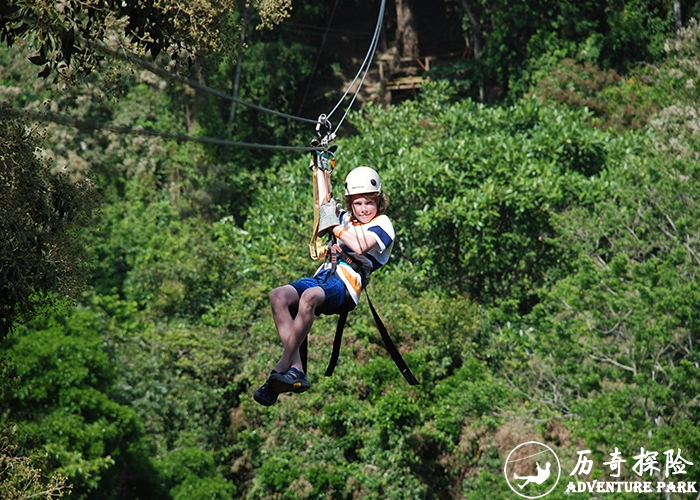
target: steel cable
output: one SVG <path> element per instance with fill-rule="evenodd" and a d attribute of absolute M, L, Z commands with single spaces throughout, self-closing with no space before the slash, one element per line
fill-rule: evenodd
<path fill-rule="evenodd" d="M 254 104 L 237 98 L 220 91 L 211 88 L 205 85 L 195 81 L 170 72 L 142 59 L 134 54 L 130 54 L 124 50 L 114 50 L 101 43 L 80 38 L 81 42 L 103 53 L 140 66 L 147 70 L 164 78 L 177 81 L 199 90 L 262 112 L 282 117 L 307 123 L 317 123 L 317 120 L 300 117 L 277 111 Z"/>
<path fill-rule="evenodd" d="M 226 146 L 261 149 L 288 151 L 314 151 L 323 149 L 319 147 L 287 146 L 244 142 L 197 136 L 191 136 L 184 134 L 178 134 L 137 127 L 128 127 L 75 119 L 48 112 L 35 112 L 23 110 L 12 113 L 18 116 L 22 114 L 37 121 L 57 123 L 74 127 L 80 130 L 103 130 L 123 134 L 153 136 L 180 141 L 188 141 Z"/>
<path fill-rule="evenodd" d="M 384 15 L 386 3 L 386 0 L 382 0 L 377 21 L 370 46 L 364 59 L 355 77 L 348 87 L 343 95 L 338 102 L 327 116 L 329 119 L 342 103 L 347 96 L 359 77 L 364 71 L 364 75 L 354 95 L 350 105 L 352 104 L 358 95 L 372 61 L 381 31 L 381 27 Z M 340 122 L 342 122 L 349 111 L 350 107 L 349 106 Z M 340 124 L 336 128 L 336 132 L 338 129 Z"/>

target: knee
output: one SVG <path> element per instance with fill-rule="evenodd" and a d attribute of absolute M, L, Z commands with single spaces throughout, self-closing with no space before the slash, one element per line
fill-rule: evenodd
<path fill-rule="evenodd" d="M 325 298 L 325 295 L 322 289 L 314 287 L 306 290 L 302 294 L 299 300 L 299 308 L 308 311 L 312 311 L 322 304 Z"/>
<path fill-rule="evenodd" d="M 269 299 L 271 303 L 274 303 L 279 301 L 282 295 L 280 288 L 275 288 L 269 292 Z"/>
<path fill-rule="evenodd" d="M 292 303 L 292 294 L 284 287 L 279 287 L 270 291 L 269 296 L 270 303 L 273 308 L 280 307 L 289 307 Z M 296 293 L 293 294 L 296 296 Z"/>

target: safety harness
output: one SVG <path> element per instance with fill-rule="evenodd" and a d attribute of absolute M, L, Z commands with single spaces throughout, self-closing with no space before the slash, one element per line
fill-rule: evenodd
<path fill-rule="evenodd" d="M 314 222 L 312 238 L 309 246 L 311 258 L 315 260 L 331 260 L 331 272 L 335 272 L 338 264 L 345 264 L 351 267 L 360 275 L 363 289 L 375 323 L 384 343 L 386 349 L 401 373 L 410 385 L 416 385 L 420 383 L 410 370 L 390 336 L 385 326 L 371 301 L 367 288 L 369 279 L 361 263 L 356 261 L 345 251 L 338 253 L 330 251 L 337 238 L 329 232 L 328 244 L 324 244 L 318 234 L 319 222 L 319 210 L 321 202 L 318 196 L 318 187 L 317 172 L 319 168 L 325 173 L 328 190 L 327 199 L 322 202 L 327 203 L 331 200 L 330 176 L 335 168 L 335 153 L 336 147 L 332 146 L 323 151 L 314 151 L 310 168 L 313 174 L 314 186 Z M 343 331 L 349 312 L 357 307 L 347 289 L 341 310 L 337 312 L 339 317 L 337 322 L 331 357 L 327 368 L 324 376 L 331 376 L 338 362 L 342 340 Z M 300 347 L 300 354 L 304 371 L 307 372 L 308 349 L 308 336 Z M 319 146 L 323 143 L 314 141 L 311 146 Z"/>
<path fill-rule="evenodd" d="M 420 383 L 411 372 L 390 336 L 385 326 L 373 305 L 370 299 L 367 289 L 369 278 L 364 271 L 363 267 L 360 263 L 353 260 L 345 251 L 341 251 L 338 256 L 343 262 L 351 266 L 362 277 L 362 288 L 366 296 L 372 315 L 386 348 L 394 362 L 404 377 L 410 385 L 417 385 Z M 355 308 L 354 302 L 346 290 L 346 296 L 343 304 L 348 303 L 349 307 L 344 307 L 339 313 L 339 317 L 336 329 L 332 353 L 325 375 L 330 376 L 332 375 L 338 360 L 341 345 L 343 330 L 348 313 Z"/>

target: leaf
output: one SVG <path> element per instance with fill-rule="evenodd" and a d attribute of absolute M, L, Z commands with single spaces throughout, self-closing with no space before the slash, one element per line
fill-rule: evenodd
<path fill-rule="evenodd" d="M 46 64 L 47 60 L 44 54 L 40 54 L 28 58 L 29 61 L 36 65 L 41 65 Z"/>
<path fill-rule="evenodd" d="M 40 78 L 46 78 L 50 75 L 51 71 L 51 68 L 49 64 L 48 64 L 44 66 L 44 68 L 36 75 Z"/>

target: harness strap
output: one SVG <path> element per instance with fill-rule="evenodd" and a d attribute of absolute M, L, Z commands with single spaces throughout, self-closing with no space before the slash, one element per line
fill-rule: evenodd
<path fill-rule="evenodd" d="M 332 353 L 328 366 L 325 373 L 325 376 L 331 376 L 337 364 L 339 356 L 343 332 L 348 313 L 347 308 L 339 314 L 339 316 L 335 334 Z"/>
<path fill-rule="evenodd" d="M 396 365 L 399 369 L 406 380 L 411 385 L 419 385 L 419 382 L 412 373 L 389 335 L 387 330 L 376 311 L 366 290 L 367 300 L 376 325 L 380 333 L 386 348 Z"/>
<path fill-rule="evenodd" d="M 318 234 L 320 202 L 318 192 L 318 180 L 316 174 L 317 169 L 318 171 L 317 156 L 313 151 L 313 159 L 310 168 L 313 173 L 313 194 L 314 216 L 312 235 L 309 245 L 309 250 L 311 259 L 316 260 L 321 260 L 325 259 L 326 253 L 326 248 Z"/>
<path fill-rule="evenodd" d="M 360 275 L 362 288 L 364 290 L 367 285 L 369 281 L 369 277 L 365 271 L 363 266 L 359 261 L 354 260 L 346 251 L 342 250 L 336 254 L 336 258 L 352 267 L 352 269 Z"/>
<path fill-rule="evenodd" d="M 335 167 L 335 158 L 333 154 L 335 150 L 335 146 L 328 149 L 328 154 L 320 157 L 320 153 L 316 151 L 312 151 L 312 158 L 309 168 L 312 172 L 313 178 L 313 211 L 314 215 L 312 235 L 309 245 L 310 256 L 312 260 L 323 260 L 326 258 L 327 250 L 318 234 L 320 218 L 319 211 L 321 205 L 331 200 L 331 173 Z M 317 172 L 320 168 L 322 170 L 328 191 L 324 200 L 319 199 Z"/>
<path fill-rule="evenodd" d="M 392 359 L 406 380 L 411 385 L 419 385 L 419 382 L 410 370 L 390 336 L 387 329 L 379 316 L 370 299 L 369 294 L 366 289 L 364 291 L 375 323 L 379 331 L 386 348 Z M 344 307 L 339 316 L 335 334 L 332 352 L 327 369 L 324 376 L 331 376 L 333 373 L 338 361 L 342 341 L 342 337 L 348 313 L 353 307 Z M 363 284 L 366 283 L 365 272 L 360 272 L 363 280 Z M 351 299 L 346 292 L 345 301 L 350 301 L 355 306 Z M 349 264 L 353 266 L 354 262 L 351 258 Z M 305 352 L 302 356 L 302 363 L 305 359 Z M 302 346 L 305 348 L 306 340 Z"/>

